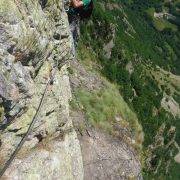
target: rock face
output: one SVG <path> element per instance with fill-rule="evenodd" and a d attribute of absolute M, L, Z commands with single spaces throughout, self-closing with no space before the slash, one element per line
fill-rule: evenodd
<path fill-rule="evenodd" d="M 71 89 L 81 86 L 91 91 L 95 89 L 101 89 L 104 85 L 101 78 L 89 72 L 74 59 L 73 54 L 72 39 L 70 33 L 67 15 L 64 10 L 62 0 L 0 0 L 0 169 L 3 167 L 27 131 L 30 124 L 38 109 L 39 104 L 46 88 L 47 88 L 39 114 L 32 130 L 21 149 L 9 167 L 1 178 L 10 180 L 17 179 L 44 180 L 55 179 L 60 180 L 105 179 L 142 179 L 141 174 L 141 166 L 138 157 L 133 148 L 131 148 L 122 140 L 90 127 L 86 125 L 83 133 L 76 133 L 74 126 L 78 132 L 78 126 L 86 122 L 83 112 L 79 111 L 74 112 L 70 115 L 69 101 L 72 99 Z M 68 61 L 73 59 L 71 66 L 77 70 L 77 76 L 71 77 L 71 87 L 69 78 L 68 69 L 69 65 Z M 115 29 L 112 29 L 113 35 L 112 41 L 105 48 L 108 57 L 110 57 L 115 33 Z M 53 80 L 47 87 L 47 83 L 53 74 Z M 124 131 L 121 132 L 117 127 L 118 132 L 124 134 Z M 117 121 L 120 121 L 120 117 L 117 117 Z"/>
<path fill-rule="evenodd" d="M 55 75 L 53 81 L 48 87 L 42 108 L 32 131 L 23 147 L 11 165 L 4 174 L 3 178 L 8 179 L 60 179 L 83 179 L 83 166 L 80 145 L 69 115 L 69 101 L 71 98 L 71 93 L 67 69 L 68 65 L 66 61 L 73 58 L 71 51 L 71 39 L 67 17 L 66 13 L 63 10 L 63 5 L 61 0 L 57 1 L 53 0 L 44 1 L 18 0 L 1 0 L 0 3 L 0 134 L 0 168 L 6 162 L 17 145 L 25 133 L 36 112 L 47 82 L 52 71 Z"/>

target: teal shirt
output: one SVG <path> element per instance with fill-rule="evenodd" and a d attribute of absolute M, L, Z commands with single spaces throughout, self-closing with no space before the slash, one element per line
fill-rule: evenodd
<path fill-rule="evenodd" d="M 86 11 L 86 9 L 90 3 L 92 1 L 90 0 L 82 0 L 83 4 L 83 7 Z M 68 10 L 68 14 L 76 14 L 77 10 L 74 8 L 70 7 L 69 12 Z"/>
<path fill-rule="evenodd" d="M 84 8 L 86 9 L 90 3 L 92 1 L 90 0 L 82 0 Z"/>

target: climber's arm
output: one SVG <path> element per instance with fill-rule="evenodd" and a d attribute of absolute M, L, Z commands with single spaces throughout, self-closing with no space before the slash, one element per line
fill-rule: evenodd
<path fill-rule="evenodd" d="M 72 0 L 72 4 L 74 8 L 78 8 L 83 6 L 83 2 L 80 0 Z"/>

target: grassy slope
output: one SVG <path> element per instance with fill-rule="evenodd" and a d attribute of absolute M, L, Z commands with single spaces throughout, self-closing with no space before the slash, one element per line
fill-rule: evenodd
<path fill-rule="evenodd" d="M 91 21 L 82 25 L 81 32 L 82 33 L 81 42 L 83 46 L 80 45 L 80 50 L 83 54 L 84 47 L 88 48 L 98 57 L 97 63 L 100 65 L 95 68 L 102 67 L 98 69 L 104 77 L 108 78 L 112 82 L 118 84 L 119 90 L 130 107 L 137 115 L 142 125 L 145 134 L 144 149 L 144 153 L 146 158 L 152 153 L 154 156 L 150 163 L 152 168 L 148 169 L 146 162 L 144 165 L 144 177 L 150 178 L 161 179 L 168 177 L 168 179 L 176 179 L 180 178 L 177 170 L 179 165 L 173 161 L 173 156 L 178 152 L 174 145 L 165 148 L 169 141 L 173 139 L 174 135 L 172 136 L 168 135 L 169 129 L 174 125 L 179 131 L 179 118 L 175 118 L 169 113 L 162 108 L 160 103 L 164 93 L 168 93 L 170 81 L 168 81 L 162 89 L 158 81 L 151 73 L 152 72 L 157 71 L 156 65 L 157 65 L 166 70 L 179 74 L 180 70 L 178 62 L 180 55 L 178 50 L 180 39 L 179 31 L 175 32 L 167 30 L 159 32 L 153 27 L 152 20 L 147 15 L 146 11 L 148 8 L 144 7 L 143 3 L 136 2 L 133 5 L 133 1 L 122 1 L 120 4 L 115 1 L 115 5 L 112 11 L 111 8 L 106 2 L 113 2 L 107 0 L 97 4 Z M 112 54 L 110 59 L 107 59 L 103 54 L 103 45 L 109 42 L 112 37 L 112 27 L 116 27 L 115 46 L 112 50 Z M 155 140 L 154 138 L 158 131 L 158 130 L 164 123 L 166 128 L 165 127 L 163 134 L 164 140 L 164 144 L 156 148 L 150 153 L 148 148 L 150 144 L 153 144 Z M 130 62 L 132 63 L 134 70 L 131 75 L 126 69 L 126 65 Z M 167 162 L 171 162 L 169 167 L 170 171 L 166 174 L 165 169 L 167 166 Z M 177 99 L 179 99 L 179 89 L 174 85 L 175 89 L 177 89 Z M 176 136 L 176 141 L 180 141 L 178 132 Z M 158 173 L 154 175 L 154 171 L 158 168 Z M 163 157 L 165 153 L 167 157 Z M 148 69 L 149 75 L 147 72 Z"/>
<path fill-rule="evenodd" d="M 154 26 L 158 31 L 162 31 L 167 28 L 174 30 L 172 31 L 177 31 L 177 26 L 169 22 L 169 21 L 162 18 L 155 18 L 154 16 L 155 8 L 150 8 L 146 11 L 147 13 L 150 17 L 151 19 L 152 17 L 152 21 Z"/>

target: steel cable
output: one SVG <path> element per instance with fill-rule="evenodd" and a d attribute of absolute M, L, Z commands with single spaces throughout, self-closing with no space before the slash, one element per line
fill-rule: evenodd
<path fill-rule="evenodd" d="M 56 61 L 54 66 L 55 67 L 53 67 L 48 80 L 47 82 L 41 98 L 35 114 L 29 126 L 27 131 L 15 149 L 8 160 L 5 163 L 2 169 L 0 169 L 0 178 L 1 178 L 7 169 L 11 164 L 14 159 L 22 147 L 26 140 L 28 136 L 32 130 L 36 121 L 37 121 L 39 114 L 43 105 L 44 99 L 46 95 L 48 88 L 49 85 L 52 84 L 54 77 L 56 73 L 57 69 L 59 65 L 58 61 L 57 63 Z M 64 51 L 60 53 L 59 56 L 63 54 L 66 51 Z M 66 62 L 62 62 L 61 69 L 62 65 Z M 65 55 L 66 56 L 68 53 L 65 54 Z"/>

